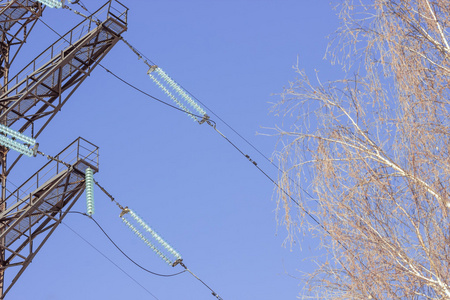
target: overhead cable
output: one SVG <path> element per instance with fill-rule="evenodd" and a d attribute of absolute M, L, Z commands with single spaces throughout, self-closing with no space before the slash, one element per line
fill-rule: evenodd
<path fill-rule="evenodd" d="M 86 239 L 80 234 L 77 232 L 64 222 L 60 222 L 65 226 L 95 250 L 117 268 L 121 271 L 128 277 L 143 289 L 151 296 L 155 299 L 159 300 L 161 300 L 157 297 L 152 293 L 143 285 L 139 282 L 122 268 L 111 259 L 102 252 Z"/>
<path fill-rule="evenodd" d="M 223 134 L 216 128 L 216 123 L 208 117 L 208 124 L 210 125 L 229 143 L 248 160 L 284 194 L 303 211 L 307 214 L 307 216 L 322 228 L 325 232 L 331 236 L 331 233 L 305 208 L 296 200 L 272 178 L 263 170 L 258 166 L 256 161 L 242 151 Z M 196 115 L 167 103 L 147 93 L 115 74 L 104 66 L 99 64 L 103 69 L 124 83 L 143 94 L 151 98 L 168 106 L 183 112 L 187 114 L 201 118 L 203 116 Z M 215 113 L 194 96 L 185 89 L 187 93 L 188 93 L 200 103 L 227 126 L 228 127 L 245 141 L 261 155 L 280 171 L 279 167 L 277 166 L 260 151 Z M 148 60 L 144 55 L 127 41 L 122 39 L 138 57 L 138 59 L 142 59 L 143 56 Z M 346 246 L 341 243 L 340 241 L 335 239 L 344 249 L 348 250 Z M 313 198 L 306 190 L 300 187 L 310 198 Z M 44 23 L 44 24 L 61 37 L 61 35 Z M 202 122 L 206 121 L 203 117 Z M 148 61 L 144 63 L 148 65 Z"/>
<path fill-rule="evenodd" d="M 150 270 L 144 267 L 140 264 L 138 263 L 134 260 L 121 249 L 117 244 L 97 221 L 92 217 L 84 213 L 76 211 L 71 211 L 68 213 L 73 213 L 82 215 L 88 217 L 92 220 L 107 238 L 121 254 L 125 256 L 128 260 L 141 269 L 148 273 L 161 277 L 171 277 L 179 275 L 185 272 L 187 271 L 185 270 L 184 270 L 180 272 L 172 274 L 161 274 Z"/>
<path fill-rule="evenodd" d="M 102 187 L 102 191 L 116 203 L 122 210 L 119 216 L 128 227 L 163 260 L 171 266 L 174 267 L 179 264 L 185 269 L 184 271 L 170 276 L 174 276 L 182 273 L 185 271 L 189 272 L 192 276 L 198 280 L 206 287 L 210 290 L 213 296 L 220 300 L 224 300 L 220 296 L 195 274 L 186 267 L 180 254 L 171 246 L 157 233 L 140 217 L 134 212 L 127 207 L 124 207 L 118 203 L 110 193 L 106 191 L 106 189 Z M 110 240 L 124 255 L 128 257 L 107 235 Z M 156 246 L 154 241 L 161 245 L 164 249 Z M 143 233 L 138 227 L 144 229 Z M 171 259 L 170 254 L 175 260 Z M 97 225 L 104 231 L 98 224 Z"/>

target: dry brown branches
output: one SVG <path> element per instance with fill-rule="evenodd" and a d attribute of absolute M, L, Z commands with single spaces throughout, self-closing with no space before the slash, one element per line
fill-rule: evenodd
<path fill-rule="evenodd" d="M 303 205 L 317 216 L 331 235 L 322 239 L 331 256 L 310 278 L 309 287 L 324 298 L 341 299 L 450 299 L 450 141 L 450 45 L 450 2 L 441 0 L 391 1 L 387 0 L 361 1 L 348 1 L 343 3 L 340 15 L 343 25 L 338 34 L 331 55 L 346 67 L 348 76 L 345 80 L 313 84 L 303 72 L 297 69 L 299 77 L 285 92 L 277 108 L 285 113 L 284 123 L 292 122 L 291 130 L 277 129 L 284 146 L 278 153 L 284 173 L 280 177 L 280 187 L 301 195 Z M 317 201 L 312 206 L 299 186 L 308 190 Z M 326 235 L 321 228 L 316 228 L 319 233 Z M 286 215 L 290 212 L 286 200 Z M 294 183 L 288 178 L 297 178 Z"/>

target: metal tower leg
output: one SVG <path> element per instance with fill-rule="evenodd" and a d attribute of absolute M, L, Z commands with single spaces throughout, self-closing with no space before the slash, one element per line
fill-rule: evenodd
<path fill-rule="evenodd" d="M 1 186 L 0 213 L 6 210 L 6 181 L 7 177 L 6 158 L 7 149 L 5 147 L 1 147 L 1 166 L 2 170 L 1 177 L 1 182 L 2 188 Z M 0 268 L 1 266 L 0 273 L 0 299 L 3 299 L 4 277 L 5 269 L 2 268 L 5 262 L 5 250 L 1 248 L 0 255 Z M 5 245 L 5 239 L 3 236 L 0 241 L 1 245 Z M 1 229 L 0 234 L 3 232 L 4 228 L 2 225 Z"/>
<path fill-rule="evenodd" d="M 0 85 L 0 97 L 8 90 L 9 69 L 12 62 L 25 42 L 29 34 L 39 18 L 42 14 L 43 9 L 42 5 L 36 2 L 28 0 L 12 0 L 0 2 L 0 33 L 1 37 L 0 42 L 0 78 L 3 77 L 3 85 Z M 7 154 L 8 150 L 4 147 L 0 147 L 1 182 L 0 213 L 6 210 L 6 203 L 7 191 L 6 187 L 7 179 Z M 4 274 L 5 252 L 4 248 L 0 248 L 0 299 L 4 298 Z M 4 245 L 5 240 L 2 237 L 0 244 Z M 4 113 L 4 108 L 0 107 L 0 112 Z M 3 225 L 0 230 L 0 235 L 4 229 Z"/>

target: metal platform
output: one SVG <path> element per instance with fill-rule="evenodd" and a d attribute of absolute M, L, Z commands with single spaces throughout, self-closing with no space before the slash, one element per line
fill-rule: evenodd
<path fill-rule="evenodd" d="M 8 82 L 8 90 L 0 98 L 0 122 L 22 133 L 29 129 L 26 134 L 35 138 L 39 135 L 81 84 L 112 48 L 120 39 L 120 34 L 127 30 L 127 8 L 117 1 L 112 1 L 105 4 L 90 17 L 79 24 L 55 42 L 32 61 Z"/>
<path fill-rule="evenodd" d="M 56 158 L 68 163 L 70 167 L 56 161 L 50 161 L 20 186 L 7 198 L 8 208 L 0 214 L 0 246 L 5 252 L 5 258 L 0 268 L 15 274 L 10 284 L 5 286 L 3 298 L 11 288 L 50 236 L 58 226 L 81 195 L 85 188 L 85 170 L 89 166 L 94 172 L 98 172 L 98 147 L 82 138 L 78 138 L 58 154 Z"/>
<path fill-rule="evenodd" d="M 9 65 L 25 42 L 30 31 L 41 15 L 44 6 L 31 0 L 0 1 L 0 44 L 1 48 L 0 67 L 0 77 L 4 77 L 4 84 L 0 86 L 0 123 L 34 138 L 39 136 L 78 88 L 120 39 L 123 32 L 127 30 L 127 18 L 128 8 L 116 0 L 109 0 L 95 12 L 61 37 L 33 60 L 13 77 L 8 77 Z M 76 142 L 59 154 L 58 158 L 72 165 L 68 169 L 64 164 L 53 162 L 45 166 L 12 193 L 6 189 L 6 179 L 22 156 L 4 147 L 0 147 L 1 188 L 0 207 L 0 299 L 4 298 L 45 242 L 50 236 L 84 190 L 84 169 L 89 165 L 94 171 L 98 171 L 98 147 L 78 138 Z M 3 283 L 5 271 L 13 281 Z M 76 154 L 72 160 L 69 154 Z M 83 143 L 91 146 L 83 148 Z M 82 152 L 90 149 L 87 154 Z M 13 47 L 15 53 L 10 52 Z"/>

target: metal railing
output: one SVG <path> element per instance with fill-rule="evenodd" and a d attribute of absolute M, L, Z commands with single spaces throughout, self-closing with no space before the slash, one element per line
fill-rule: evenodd
<path fill-rule="evenodd" d="M 40 54 L 13 77 L 9 81 L 7 85 L 9 88 L 5 95 L 12 95 L 16 96 L 21 92 L 24 87 L 23 84 L 25 84 L 24 79 L 46 64 L 50 67 L 52 64 L 52 60 L 61 53 L 68 47 L 79 40 L 94 28 L 97 27 L 97 23 L 101 20 L 105 21 L 113 19 L 121 23 L 126 26 L 127 22 L 127 18 L 128 8 L 118 1 L 116 0 L 110 0 L 101 7 L 90 16 L 81 22 L 60 38 Z"/>
<path fill-rule="evenodd" d="M 108 14 L 110 16 L 111 16 L 120 21 L 126 26 L 127 22 L 128 7 L 127 7 L 117 0 L 111 0 L 109 5 Z"/>
<path fill-rule="evenodd" d="M 60 174 L 69 168 L 64 164 L 68 164 L 75 166 L 81 162 L 85 165 L 88 164 L 97 171 L 99 167 L 99 147 L 81 137 L 79 137 L 70 144 L 54 157 L 64 163 L 59 162 L 55 160 L 50 161 L 46 164 L 27 180 L 8 196 L 6 200 L 9 206 L 24 199 L 29 198 L 29 195 L 46 183 L 55 178 L 59 174 Z"/>

